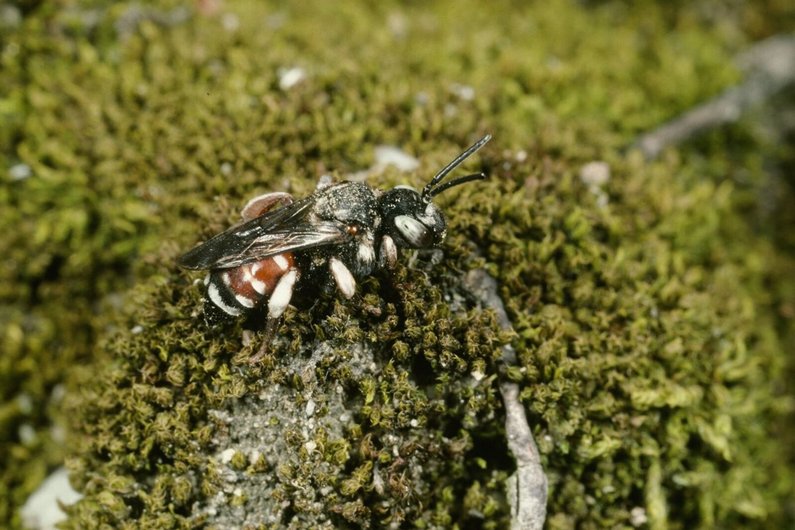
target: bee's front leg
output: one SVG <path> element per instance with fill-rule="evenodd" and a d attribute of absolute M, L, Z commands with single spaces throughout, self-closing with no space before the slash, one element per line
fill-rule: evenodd
<path fill-rule="evenodd" d="M 356 286 L 356 282 L 352 274 L 342 261 L 335 257 L 329 259 L 329 268 L 333 278 L 343 296 L 347 299 L 352 298 L 355 293 Z"/>
<path fill-rule="evenodd" d="M 394 268 L 396 264 L 398 256 L 398 251 L 394 241 L 391 236 L 385 234 L 382 238 L 378 258 L 380 267 L 390 270 Z"/>

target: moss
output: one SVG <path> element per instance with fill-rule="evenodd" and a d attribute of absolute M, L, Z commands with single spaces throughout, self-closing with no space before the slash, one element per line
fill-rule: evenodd
<path fill-rule="evenodd" d="M 786 353 L 792 345 L 792 255 L 787 236 L 766 239 L 781 218 L 774 207 L 757 223 L 772 148 L 747 124 L 714 134 L 651 165 L 622 150 L 637 134 L 721 91 L 738 78 L 730 54 L 782 24 L 777 3 L 735 2 L 714 21 L 710 1 L 685 5 L 552 2 L 534 6 L 441 2 L 430 7 L 311 3 L 289 7 L 240 1 L 212 11 L 208 4 L 77 6 L 29 3 L 16 23 L 2 25 L 0 132 L 3 168 L 29 168 L 28 178 L 5 177 L 0 192 L 0 333 L 5 349 L 0 361 L 0 436 L 7 459 L 0 464 L 0 526 L 19 526 L 13 510 L 64 456 L 86 498 L 72 508 L 69 525 L 186 527 L 233 521 L 258 510 L 272 518 L 261 524 L 450 527 L 503 527 L 508 517 L 502 486 L 512 467 L 504 445 L 495 363 L 499 345 L 510 339 L 522 363 L 504 375 L 520 384 L 551 483 L 550 528 L 628 526 L 646 517 L 650 527 L 777 526 L 787 522 L 782 500 L 793 494 L 787 424 L 794 388 L 785 384 Z M 326 170 L 341 177 L 372 165 L 372 145 L 397 144 L 421 159 L 421 175 L 403 175 L 390 170 L 371 179 L 377 186 L 419 182 L 484 129 L 497 138 L 481 157 L 493 178 L 440 201 L 453 223 L 442 259 L 404 260 L 395 275 L 365 281 L 354 303 L 325 300 L 309 311 L 288 311 L 273 351 L 254 368 L 244 362 L 257 343 L 244 347 L 238 327 L 212 333 L 198 322 L 200 287 L 172 264 L 179 251 L 236 220 L 236 209 L 255 193 L 277 189 L 303 196 Z M 459 287 L 464 271 L 482 265 L 498 278 L 517 335 L 504 337 Z M 596 159 L 608 161 L 613 175 L 598 195 L 576 177 L 581 164 Z M 289 90 L 279 89 L 279 70 L 302 66 L 308 79 Z M 59 438 L 65 423 L 71 428 L 68 449 Z"/>

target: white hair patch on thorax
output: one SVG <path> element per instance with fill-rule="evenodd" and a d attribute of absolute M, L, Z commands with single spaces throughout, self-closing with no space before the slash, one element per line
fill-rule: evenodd
<path fill-rule="evenodd" d="M 373 262 L 375 258 L 375 254 L 372 243 L 369 241 L 361 243 L 358 247 L 357 256 L 360 262 L 367 264 L 369 264 Z"/>

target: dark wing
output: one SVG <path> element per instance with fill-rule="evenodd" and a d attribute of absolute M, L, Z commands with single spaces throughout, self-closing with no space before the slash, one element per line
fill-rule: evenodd
<path fill-rule="evenodd" d="M 352 237 L 337 223 L 325 221 L 312 221 L 309 217 L 316 199 L 311 196 L 294 203 L 268 212 L 261 216 L 231 228 L 209 239 L 178 258 L 178 263 L 181 267 L 189 269 L 219 269 L 235 267 L 283 253 L 346 242 Z"/>

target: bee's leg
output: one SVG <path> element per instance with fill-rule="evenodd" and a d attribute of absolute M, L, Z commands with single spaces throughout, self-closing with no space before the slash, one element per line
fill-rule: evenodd
<path fill-rule="evenodd" d="M 388 235 L 383 235 L 379 251 L 379 266 L 382 268 L 393 269 L 397 261 L 397 255 L 398 251 L 393 239 Z"/>
<path fill-rule="evenodd" d="M 350 299 L 355 294 L 356 284 L 355 280 L 349 269 L 345 266 L 343 262 L 333 256 L 329 261 L 330 271 L 341 293 L 346 299 Z"/>
<path fill-rule="evenodd" d="M 268 351 L 268 349 L 274 337 L 281 316 L 289 305 L 293 293 L 294 287 L 299 275 L 297 269 L 291 268 L 279 279 L 268 301 L 268 312 L 262 345 L 256 354 L 248 360 L 253 364 L 260 360 Z"/>
<path fill-rule="evenodd" d="M 256 364 L 269 352 L 270 346 L 275 336 L 279 324 L 280 318 L 272 318 L 268 317 L 266 321 L 265 329 L 263 333 L 263 338 L 260 347 L 255 354 L 248 359 L 248 364 Z"/>
<path fill-rule="evenodd" d="M 262 215 L 277 205 L 287 205 L 292 203 L 293 199 L 290 194 L 283 192 L 269 192 L 253 198 L 245 205 L 241 211 L 241 217 L 246 221 L 253 219 Z"/>

